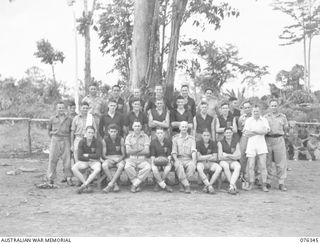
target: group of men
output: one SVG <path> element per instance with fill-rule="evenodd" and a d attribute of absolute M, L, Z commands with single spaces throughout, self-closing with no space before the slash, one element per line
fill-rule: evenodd
<path fill-rule="evenodd" d="M 108 183 L 103 192 L 119 191 L 118 179 L 124 170 L 132 183 L 130 189 L 133 193 L 141 191 L 141 184 L 152 173 L 156 181 L 154 191 L 174 191 L 167 183 L 168 172 L 174 171 L 179 181 L 181 192 L 190 193 L 190 181 L 196 171 L 204 184 L 203 191 L 213 195 L 216 191 L 214 187 L 216 182 L 225 180 L 229 182 L 229 194 L 238 194 L 237 182 L 240 178 L 243 182 L 243 189 L 251 191 L 257 179 L 261 184 L 262 190 L 267 193 L 271 186 L 271 181 L 273 177 L 272 163 L 276 163 L 276 174 L 281 192 L 287 190 L 285 182 L 287 171 L 287 163 L 284 136 L 288 128 L 288 122 L 284 114 L 278 112 L 278 103 L 275 99 L 270 101 L 270 111 L 262 117 L 259 106 L 254 106 L 247 100 L 242 105 L 242 112 L 237 107 L 237 98 L 230 98 L 228 102 L 220 102 L 213 94 L 213 89 L 206 89 L 205 94 L 197 106 L 195 100 L 189 96 L 189 85 L 182 85 L 180 94 L 172 100 L 164 97 L 162 85 L 155 85 L 154 96 L 146 101 L 141 96 L 139 89 L 134 89 L 127 103 L 120 96 L 121 88 L 117 85 L 112 87 L 111 94 L 107 101 L 98 96 L 98 85 L 94 83 L 89 86 L 89 94 L 82 100 L 79 114 L 71 113 L 66 113 L 66 108 L 63 102 L 57 103 L 57 114 L 50 119 L 48 128 L 51 139 L 48 174 L 48 179 L 52 185 L 56 175 L 56 169 L 59 158 L 63 160 L 64 179 L 69 185 L 73 185 L 72 176 L 76 177 L 81 183 L 76 193 L 91 192 L 90 184 L 102 171 L 106 176 Z M 90 168 L 90 174 L 85 173 Z"/>

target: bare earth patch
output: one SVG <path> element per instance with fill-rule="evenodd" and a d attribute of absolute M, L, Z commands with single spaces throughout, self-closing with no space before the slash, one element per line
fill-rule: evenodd
<path fill-rule="evenodd" d="M 288 172 L 288 192 L 284 193 L 277 190 L 276 185 L 268 194 L 256 189 L 249 193 L 242 191 L 236 196 L 232 196 L 222 191 L 215 195 L 209 195 L 201 193 L 202 186 L 193 186 L 192 194 L 188 195 L 181 193 L 175 187 L 175 193 L 169 194 L 164 192 L 154 193 L 150 186 L 144 188 L 143 192 L 134 194 L 129 192 L 129 186 L 123 186 L 120 193 L 101 194 L 96 188 L 94 194 L 75 195 L 75 187 L 69 187 L 61 183 L 59 189 L 41 190 L 36 188 L 33 184 L 40 183 L 47 166 L 46 159 L 2 159 L 0 160 L 0 202 L 1 236 L 319 236 L 320 224 L 319 192 L 320 180 L 320 163 L 301 161 L 289 163 L 292 170 Z M 9 175 L 5 173 L 21 166 L 40 169 L 36 172 L 23 172 L 17 175 Z M 61 168 L 59 168 L 59 182 L 61 178 Z M 10 166 L 1 166 L 8 163 Z"/>

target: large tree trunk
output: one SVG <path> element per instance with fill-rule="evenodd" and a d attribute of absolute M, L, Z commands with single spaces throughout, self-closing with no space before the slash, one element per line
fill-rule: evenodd
<path fill-rule="evenodd" d="M 84 32 L 85 44 L 85 59 L 84 78 L 85 88 L 85 92 L 88 93 L 89 87 L 89 85 L 91 81 L 91 58 L 90 41 L 91 43 L 90 34 L 90 24 L 89 24 L 91 21 L 90 15 L 88 9 L 88 4 L 87 0 L 84 0 L 84 8 L 85 16 L 88 18 L 87 23 L 85 26 Z"/>
<path fill-rule="evenodd" d="M 166 96 L 171 97 L 173 96 L 174 86 L 175 70 L 176 68 L 177 54 L 179 46 L 179 38 L 181 25 L 183 17 L 187 4 L 188 0 L 174 0 L 172 6 L 172 10 L 171 31 L 169 47 L 169 52 L 167 65 L 166 82 Z"/>
<path fill-rule="evenodd" d="M 132 56 L 132 66 L 130 76 L 130 89 L 139 88 L 144 89 L 149 86 L 152 86 L 153 80 L 155 76 L 156 66 L 155 54 L 158 48 L 156 48 L 159 39 L 158 30 L 159 6 L 159 0 L 136 0 L 135 3 L 134 24 L 133 31 Z"/>

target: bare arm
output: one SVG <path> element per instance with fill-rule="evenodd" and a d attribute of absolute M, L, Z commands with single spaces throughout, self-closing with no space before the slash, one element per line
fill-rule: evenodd
<path fill-rule="evenodd" d="M 237 133 L 237 128 L 236 119 L 234 116 L 233 121 L 233 126 L 232 124 L 233 133 Z"/>
<path fill-rule="evenodd" d="M 232 159 L 233 160 L 239 160 L 241 156 L 240 146 L 238 142 L 236 148 L 236 149 L 234 153 L 232 154 L 228 154 L 228 158 Z"/>
<path fill-rule="evenodd" d="M 220 128 L 220 124 L 219 119 L 216 119 L 216 132 L 219 133 L 223 133 L 225 128 Z"/>
<path fill-rule="evenodd" d="M 102 158 L 105 159 L 107 155 L 107 151 L 106 144 L 104 140 L 102 140 Z"/>

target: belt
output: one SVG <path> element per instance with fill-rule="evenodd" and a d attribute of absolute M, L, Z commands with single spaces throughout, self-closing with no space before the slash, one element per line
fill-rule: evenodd
<path fill-rule="evenodd" d="M 145 159 L 145 156 L 141 155 L 130 155 L 129 158 L 136 159 Z"/>
<path fill-rule="evenodd" d="M 268 135 L 267 133 L 266 137 L 275 138 L 281 137 L 284 135 L 278 134 Z"/>

